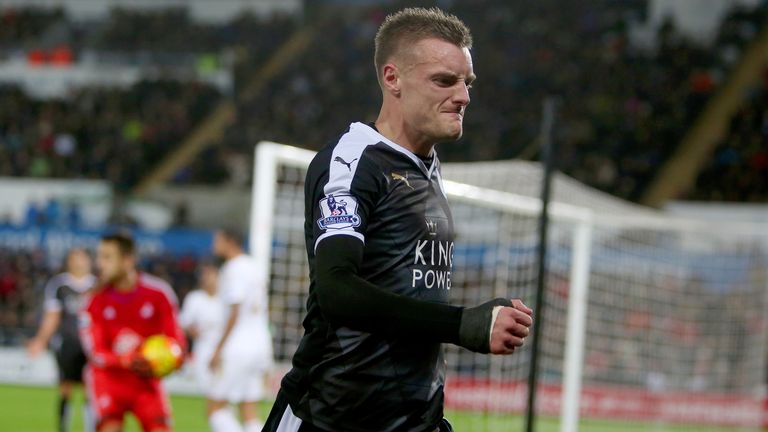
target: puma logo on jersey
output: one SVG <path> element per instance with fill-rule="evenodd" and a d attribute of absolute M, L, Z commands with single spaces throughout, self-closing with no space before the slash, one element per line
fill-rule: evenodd
<path fill-rule="evenodd" d="M 401 181 L 405 183 L 407 187 L 408 187 L 413 190 L 414 189 L 410 184 L 408 180 L 408 172 L 406 171 L 404 176 L 400 174 L 393 172 L 391 174 L 392 179 Z"/>
<path fill-rule="evenodd" d="M 334 161 L 342 164 L 347 166 L 350 172 L 351 172 L 351 164 L 355 162 L 358 159 L 356 158 L 349 162 L 347 162 L 342 158 L 339 156 L 338 156 L 334 158 Z"/>

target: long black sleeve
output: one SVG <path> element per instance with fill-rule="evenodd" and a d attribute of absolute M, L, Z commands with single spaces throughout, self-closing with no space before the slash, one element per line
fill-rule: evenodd
<path fill-rule="evenodd" d="M 362 262 L 364 245 L 360 240 L 347 235 L 337 235 L 322 240 L 317 246 L 315 262 L 316 268 L 316 282 L 315 291 L 322 315 L 334 326 L 343 326 L 372 333 L 376 333 L 417 340 L 426 340 L 458 344 L 463 308 L 449 305 L 423 301 L 393 293 L 370 283 L 357 275 Z"/>

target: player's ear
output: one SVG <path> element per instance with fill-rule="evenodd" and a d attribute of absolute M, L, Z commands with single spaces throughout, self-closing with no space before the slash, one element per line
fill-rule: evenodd
<path fill-rule="evenodd" d="M 383 88 L 385 92 L 392 94 L 397 97 L 400 95 L 401 87 L 400 71 L 396 65 L 392 63 L 387 63 L 382 68 L 381 79 Z"/>

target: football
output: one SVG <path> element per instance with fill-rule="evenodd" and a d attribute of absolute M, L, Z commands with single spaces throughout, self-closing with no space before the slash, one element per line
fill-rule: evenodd
<path fill-rule="evenodd" d="M 183 358 L 183 353 L 182 349 L 175 340 L 165 335 L 159 334 L 148 337 L 143 343 L 140 351 L 150 364 L 153 372 L 156 377 L 164 377 L 176 370 L 182 364 Z"/>

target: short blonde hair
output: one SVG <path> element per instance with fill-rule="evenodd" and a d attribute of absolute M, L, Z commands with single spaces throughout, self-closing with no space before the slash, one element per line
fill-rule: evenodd
<path fill-rule="evenodd" d="M 375 39 L 375 50 L 374 61 L 378 79 L 381 80 L 381 69 L 386 62 L 399 52 L 404 47 L 409 47 L 423 39 L 432 38 L 440 39 L 453 44 L 461 48 L 472 48 L 472 37 L 469 29 L 460 19 L 437 8 L 407 8 L 393 14 L 388 15 L 378 30 Z"/>

